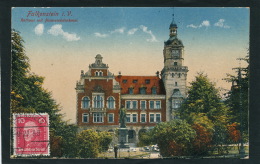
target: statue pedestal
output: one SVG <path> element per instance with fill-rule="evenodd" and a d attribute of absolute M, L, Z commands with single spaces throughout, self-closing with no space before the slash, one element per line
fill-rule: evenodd
<path fill-rule="evenodd" d="M 129 148 L 128 139 L 128 129 L 126 128 L 119 128 L 119 138 L 118 136 L 119 142 L 118 140 L 119 144 L 119 148 Z"/>

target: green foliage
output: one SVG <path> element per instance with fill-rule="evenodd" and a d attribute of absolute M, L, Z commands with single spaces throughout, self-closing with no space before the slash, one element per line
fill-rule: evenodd
<path fill-rule="evenodd" d="M 142 147 L 143 146 L 147 146 L 153 144 L 152 132 L 150 131 L 146 132 L 140 132 L 139 135 L 139 141 L 138 146 Z"/>
<path fill-rule="evenodd" d="M 58 112 L 60 112 L 61 108 L 52 97 L 52 93 L 43 88 L 44 77 L 42 77 L 30 72 L 30 68 L 29 59 L 26 55 L 25 50 L 23 44 L 24 42 L 18 31 L 12 30 L 12 37 L 11 35 L 12 43 L 12 70 L 11 75 L 12 79 L 11 94 L 11 113 L 49 113 L 50 123 L 49 128 L 51 133 L 50 138 L 50 144 L 51 152 L 51 156 L 60 156 L 73 157 L 76 153 L 74 152 L 75 148 L 77 127 L 73 125 L 69 125 L 64 121 L 62 119 L 62 115 Z"/>
<path fill-rule="evenodd" d="M 100 152 L 100 147 L 99 149 L 100 143 L 100 137 L 96 131 L 92 130 L 85 130 L 81 132 L 77 135 L 78 147 L 78 153 L 80 157 L 85 158 L 95 158 L 97 157 L 99 152 Z"/>
<path fill-rule="evenodd" d="M 227 113 L 228 115 L 228 109 L 221 100 L 221 98 L 218 90 L 216 89 L 214 84 L 210 82 L 207 76 L 202 73 L 198 73 L 198 74 L 195 78 L 195 80 L 191 82 L 191 86 L 188 92 L 188 96 L 187 98 L 182 105 L 178 113 L 180 117 L 180 118 L 189 120 L 192 114 L 196 114 L 203 113 L 212 121 L 215 122 L 219 122 L 226 123 L 228 120 Z"/>
<path fill-rule="evenodd" d="M 190 150 L 192 146 L 191 142 L 192 143 L 195 137 L 196 133 L 192 128 L 186 121 L 180 120 L 173 120 L 169 122 L 163 122 L 156 125 L 151 131 L 152 137 L 154 142 L 157 143 L 160 149 L 160 153 L 163 157 L 167 157 L 183 155 L 188 155 L 190 154 Z"/>
<path fill-rule="evenodd" d="M 107 132 L 103 131 L 105 132 L 99 132 L 100 140 L 100 147 L 99 145 L 100 149 L 100 152 L 105 151 L 107 151 L 109 147 L 109 145 L 112 141 L 112 137 L 111 133 Z"/>
<path fill-rule="evenodd" d="M 232 123 L 237 122 L 239 122 L 240 124 L 241 120 L 240 115 L 242 115 L 242 123 L 243 129 L 246 134 L 248 134 L 248 102 L 249 96 L 248 98 L 249 80 L 249 56 L 246 56 L 246 57 L 241 60 L 243 60 L 248 64 L 245 68 L 241 68 L 241 78 L 239 81 L 238 75 L 235 75 L 227 74 L 227 77 L 223 80 L 227 80 L 225 81 L 232 83 L 236 82 L 237 84 L 236 86 L 232 86 L 231 90 L 227 93 L 227 95 L 225 103 L 230 107 L 232 116 L 231 121 Z M 240 114 L 240 91 L 241 93 L 241 107 L 242 111 Z"/>

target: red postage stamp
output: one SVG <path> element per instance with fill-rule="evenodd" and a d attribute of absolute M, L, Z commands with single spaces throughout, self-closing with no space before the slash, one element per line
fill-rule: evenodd
<path fill-rule="evenodd" d="M 38 156 L 42 155 L 45 156 L 50 154 L 49 149 L 49 115 L 45 113 L 40 113 L 20 114 L 17 113 L 13 115 L 14 145 L 14 155 L 29 156 Z"/>

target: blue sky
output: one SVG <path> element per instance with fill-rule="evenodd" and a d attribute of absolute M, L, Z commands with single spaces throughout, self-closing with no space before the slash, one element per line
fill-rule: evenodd
<path fill-rule="evenodd" d="M 117 74 L 119 70 L 125 75 L 155 75 L 155 71 L 160 71 L 163 67 L 163 49 L 164 43 L 169 37 L 169 26 L 172 20 L 173 8 L 93 8 L 90 7 L 86 8 L 12 8 L 12 28 L 20 31 L 25 43 L 26 52 L 30 59 L 32 70 L 35 73 L 45 77 L 45 87 L 52 92 L 54 97 L 63 107 L 65 113 L 74 113 L 72 114 L 67 114 L 67 118 L 75 120 L 75 82 L 79 80 L 80 70 L 87 71 L 88 65 L 94 62 L 95 55 L 100 53 L 104 57 L 103 61 L 108 64 L 112 73 Z M 185 47 L 184 65 L 189 67 L 188 78 L 188 82 L 192 81 L 197 72 L 205 72 L 214 83 L 215 81 L 218 88 L 230 89 L 230 84 L 222 80 L 226 73 L 235 73 L 231 68 L 239 66 L 236 58 L 246 56 L 249 42 L 249 8 L 174 8 L 175 20 L 178 26 L 178 38 L 182 40 Z M 27 17 L 29 11 L 35 12 L 37 11 L 46 13 L 51 12 L 59 13 L 59 16 L 44 16 L 40 17 L 32 16 Z M 78 22 L 44 22 L 45 18 L 50 19 L 74 19 Z M 21 22 L 21 18 L 26 19 L 35 19 L 35 22 Z M 69 10 L 71 16 L 62 16 L 63 11 L 66 15 Z M 36 21 L 42 18 L 43 22 Z"/>

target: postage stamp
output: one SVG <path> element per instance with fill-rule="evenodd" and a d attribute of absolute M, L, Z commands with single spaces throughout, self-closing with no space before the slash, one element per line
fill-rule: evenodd
<path fill-rule="evenodd" d="M 14 114 L 13 115 L 13 127 L 14 145 L 13 143 L 14 151 L 14 155 L 29 156 L 37 156 L 41 155 L 45 156 L 50 154 L 49 147 L 49 115 L 45 113 L 30 113 L 24 114 L 16 113 Z"/>

